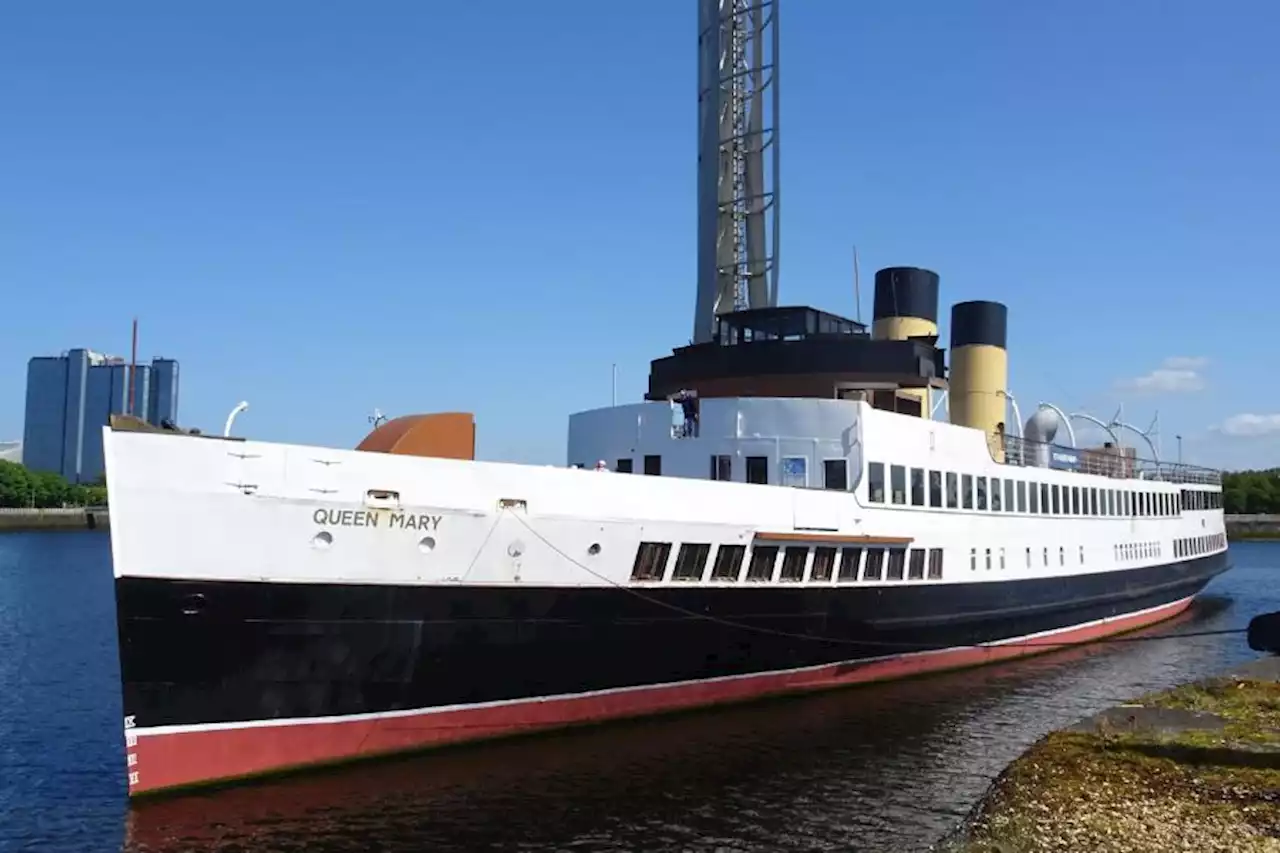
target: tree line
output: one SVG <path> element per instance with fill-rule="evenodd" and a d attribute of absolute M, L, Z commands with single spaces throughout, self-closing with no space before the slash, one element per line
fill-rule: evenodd
<path fill-rule="evenodd" d="M 67 506 L 104 506 L 107 502 L 107 492 L 103 478 L 91 485 L 73 484 L 57 473 L 33 471 L 18 463 L 0 460 L 0 507 L 12 508 L 16 507 L 57 508 Z"/>
<path fill-rule="evenodd" d="M 1229 514 L 1280 514 L 1280 467 L 1263 470 L 1250 470 L 1223 473 L 1223 500 L 1225 512 Z"/>

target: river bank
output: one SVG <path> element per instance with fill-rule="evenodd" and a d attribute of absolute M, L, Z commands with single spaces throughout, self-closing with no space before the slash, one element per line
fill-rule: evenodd
<path fill-rule="evenodd" d="M 1241 514 L 1237 515 L 1227 514 L 1225 518 L 1226 531 L 1229 539 L 1242 540 L 1248 539 L 1269 540 L 1280 540 L 1280 515 L 1252 514 Z"/>
<path fill-rule="evenodd" d="M 951 853 L 1038 853 L 1176 851 L 1249 853 L 1280 850 L 1280 658 L 1268 657 L 1245 664 L 1218 676 L 1148 695 L 1110 709 L 1040 739 L 998 777 L 971 816 L 963 835 L 940 846 Z"/>
<path fill-rule="evenodd" d="M 59 530 L 102 530 L 109 529 L 109 514 L 106 508 L 0 508 L 0 532 Z"/>

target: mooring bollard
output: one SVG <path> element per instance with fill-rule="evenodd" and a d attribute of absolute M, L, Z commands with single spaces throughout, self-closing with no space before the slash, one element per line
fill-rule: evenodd
<path fill-rule="evenodd" d="M 1280 654 L 1280 612 L 1256 616 L 1249 623 L 1247 634 L 1248 645 L 1252 650 L 1276 654 Z"/>

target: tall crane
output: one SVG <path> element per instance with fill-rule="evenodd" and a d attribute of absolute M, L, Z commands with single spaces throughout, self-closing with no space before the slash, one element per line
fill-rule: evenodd
<path fill-rule="evenodd" d="M 779 269 L 778 0 L 699 0 L 697 288 L 693 342 L 710 341 L 717 315 L 741 309 L 777 306 Z"/>

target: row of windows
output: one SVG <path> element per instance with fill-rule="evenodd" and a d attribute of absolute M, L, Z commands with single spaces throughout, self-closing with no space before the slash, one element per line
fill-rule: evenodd
<path fill-rule="evenodd" d="M 1061 485 L 913 468 L 900 465 L 889 465 L 888 500 L 891 504 L 923 507 L 1073 516 L 1137 517 L 1172 517 L 1179 513 L 1178 495 L 1167 492 Z M 871 462 L 868 469 L 869 501 L 877 503 L 886 503 L 885 463 Z"/>
<path fill-rule="evenodd" d="M 847 490 L 849 486 L 848 463 L 845 458 L 822 460 L 822 479 L 821 488 L 833 490 Z M 782 458 L 783 485 L 807 486 L 807 457 L 795 456 Z M 770 456 L 748 456 L 743 458 L 745 483 L 769 484 Z M 709 479 L 719 481 L 732 481 L 734 456 L 727 454 L 710 455 Z M 643 473 L 647 475 L 660 476 L 662 472 L 662 456 L 657 454 L 643 456 Z M 620 473 L 634 473 L 633 458 L 626 457 L 617 459 L 613 471 Z M 583 463 L 575 463 L 574 467 L 583 468 Z"/>
<path fill-rule="evenodd" d="M 1223 497 L 1221 491 L 1208 491 L 1183 489 L 1180 496 L 1184 511 L 1197 511 L 1223 509 Z"/>
<path fill-rule="evenodd" d="M 1182 558 L 1196 556 L 1225 548 L 1227 543 L 1225 534 L 1219 533 L 1179 539 L 1175 540 L 1175 556 Z"/>
<path fill-rule="evenodd" d="M 751 547 L 749 561 L 745 545 L 719 545 L 708 578 L 704 578 L 712 545 L 708 543 L 682 543 L 672 565 L 669 581 L 699 582 L 705 579 L 716 582 L 772 582 L 793 583 L 922 580 L 940 580 L 943 575 L 943 549 L 861 547 L 791 546 L 756 545 Z M 660 582 L 668 579 L 667 573 L 673 544 L 665 542 L 642 542 L 638 548 L 631 576 L 632 581 Z M 741 570 L 746 562 L 745 578 Z"/>
<path fill-rule="evenodd" d="M 1158 542 L 1121 543 L 1115 546 L 1115 557 L 1118 562 L 1157 558 L 1162 555 L 1162 545 Z"/>

